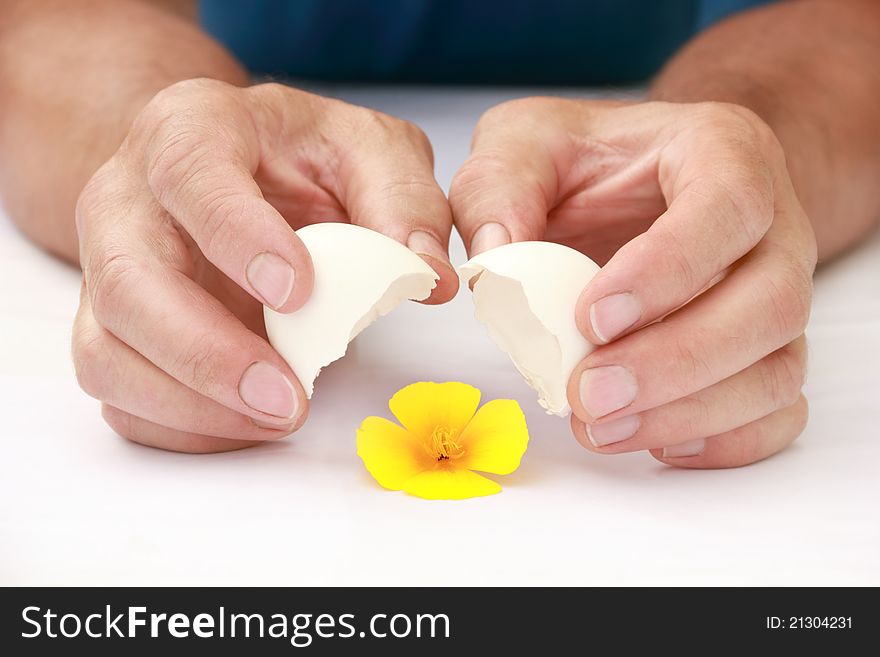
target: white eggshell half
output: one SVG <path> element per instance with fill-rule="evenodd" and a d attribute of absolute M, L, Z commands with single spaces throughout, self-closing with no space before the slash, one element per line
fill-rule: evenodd
<path fill-rule="evenodd" d="M 323 367 L 343 356 L 350 341 L 377 318 L 388 313 L 406 299 L 423 300 L 429 296 L 439 277 L 420 257 L 398 242 L 373 230 L 345 223 L 318 223 L 299 229 L 297 233 L 310 253 L 314 268 L 314 286 L 310 299 L 298 310 L 288 315 L 264 307 L 264 317 L 269 341 L 291 367 L 301 383 L 308 397 L 312 396 L 314 382 Z"/>
<path fill-rule="evenodd" d="M 477 255 L 459 268 L 461 278 L 471 284 L 477 320 L 486 325 L 490 336 L 511 359 L 528 384 L 538 392 L 540 405 L 550 414 L 565 416 L 570 412 L 566 391 L 568 381 L 575 367 L 592 349 L 592 344 L 582 336 L 575 323 L 575 309 L 577 300 L 584 287 L 599 270 L 599 266 L 580 252 L 556 243 L 535 241 L 508 244 Z"/>

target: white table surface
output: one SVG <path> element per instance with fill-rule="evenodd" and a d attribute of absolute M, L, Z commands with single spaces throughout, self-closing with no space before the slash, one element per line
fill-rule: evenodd
<path fill-rule="evenodd" d="M 880 584 L 880 235 L 817 274 L 814 314 L 809 326 L 811 423 L 793 448 L 758 465 L 728 471 L 687 471 L 668 468 L 645 454 L 598 456 L 583 451 L 570 436 L 567 421 L 544 415 L 530 390 L 474 319 L 468 293 L 439 308 L 408 303 L 368 329 L 352 346 L 347 357 L 326 369 L 318 381 L 309 422 L 296 436 L 283 442 L 222 455 L 192 456 L 139 447 L 116 436 L 101 420 L 98 403 L 77 389 L 69 356 L 69 332 L 77 301 L 80 273 L 41 253 L 0 217 L 0 584 L 466 585 L 471 584 Z M 532 440 L 520 471 L 502 479 L 503 494 L 458 502 L 430 502 L 383 490 L 368 476 L 355 452 L 355 429 L 366 415 L 388 415 L 386 401 L 398 388 L 417 380 L 462 380 L 483 389 L 484 398 L 515 397 L 527 413 Z M 471 131 L 482 110 L 521 91 L 344 89 L 342 96 L 415 121 L 426 130 L 436 150 L 438 179 L 445 187 L 466 155 Z M 455 237 L 452 261 L 463 262 L 463 248 Z"/>

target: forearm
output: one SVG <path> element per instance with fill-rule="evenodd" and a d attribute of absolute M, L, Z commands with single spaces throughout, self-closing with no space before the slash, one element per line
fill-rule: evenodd
<path fill-rule="evenodd" d="M 78 251 L 73 211 L 80 190 L 98 167 L 112 155 L 122 141 L 133 118 L 155 93 L 174 82 L 195 77 L 208 77 L 246 85 L 248 75 L 232 57 L 191 22 L 173 12 L 136 0 L 26 0 L 6 2 L 0 15 L 0 147 L 0 196 L 9 215 L 31 239 L 53 253 L 76 263 Z"/>
<path fill-rule="evenodd" d="M 880 177 L 880 13 L 880 1 L 800 0 L 780 3 L 739 15 L 710 29 L 693 40 L 663 69 L 650 90 L 653 99 L 684 102 L 712 100 L 736 103 L 752 109 L 771 126 L 785 149 L 789 170 L 799 198 L 814 226 L 821 259 L 832 256 L 861 239 L 880 220 L 880 194 L 876 185 Z"/>

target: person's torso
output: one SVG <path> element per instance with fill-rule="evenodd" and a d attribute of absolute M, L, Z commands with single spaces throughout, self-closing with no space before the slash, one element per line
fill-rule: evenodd
<path fill-rule="evenodd" d="M 206 30 L 228 46 L 253 73 L 335 81 L 544 84 L 597 84 L 640 80 L 651 76 L 678 47 L 705 25 L 731 11 L 761 3 L 757 0 L 338 0 L 200 0 L 200 16 Z"/>

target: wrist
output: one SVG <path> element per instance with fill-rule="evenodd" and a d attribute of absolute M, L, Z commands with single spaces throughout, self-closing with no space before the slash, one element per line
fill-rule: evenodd
<path fill-rule="evenodd" d="M 842 175 L 821 124 L 810 120 L 811 115 L 798 106 L 798 98 L 784 92 L 787 87 L 756 75 L 719 72 L 696 72 L 664 71 L 658 77 L 650 89 L 649 99 L 671 102 L 693 103 L 709 101 L 730 103 L 750 110 L 769 128 L 782 148 L 784 160 L 781 164 L 794 187 L 801 205 L 813 222 L 823 257 L 839 249 L 838 239 L 821 224 L 827 222 L 825 218 L 835 216 L 833 184 Z"/>
<path fill-rule="evenodd" d="M 751 73 L 740 73 L 733 71 L 700 71 L 689 68 L 684 71 L 677 67 L 666 68 L 653 81 L 649 90 L 649 99 L 669 102 L 690 103 L 711 101 L 728 103 L 744 107 L 754 112 L 777 133 L 785 131 L 781 123 L 790 118 L 791 114 L 785 111 L 785 97 L 779 93 L 780 86 L 755 76 Z"/>

